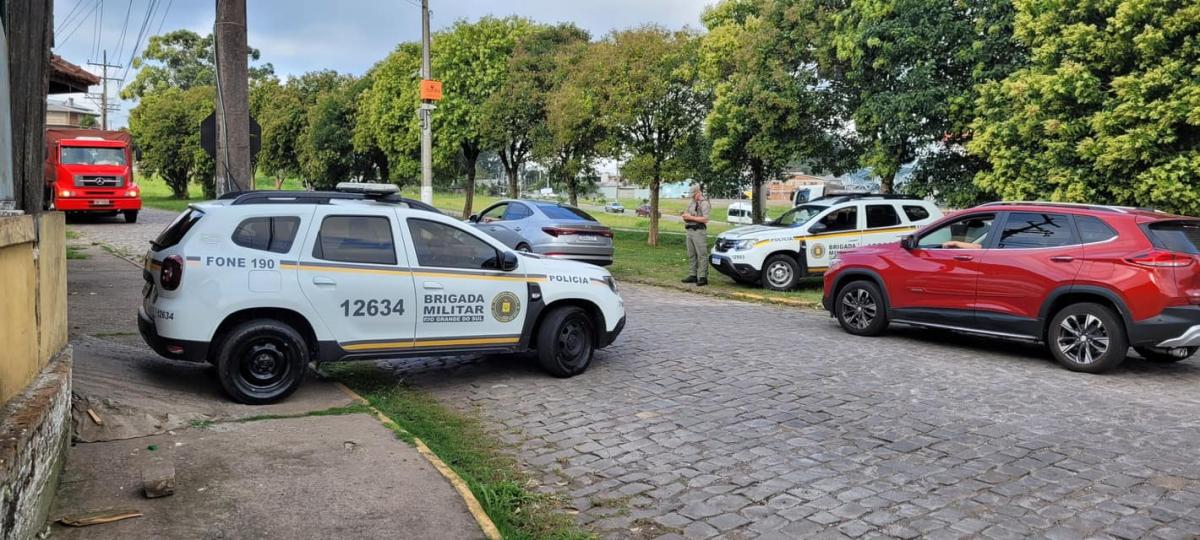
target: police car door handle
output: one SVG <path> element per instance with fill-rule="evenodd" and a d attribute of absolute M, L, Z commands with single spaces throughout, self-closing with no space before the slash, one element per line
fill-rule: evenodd
<path fill-rule="evenodd" d="M 318 276 L 314 277 L 312 281 L 314 285 L 321 286 L 336 286 L 336 281 L 332 279 L 327 277 Z"/>
<path fill-rule="evenodd" d="M 431 290 L 442 290 L 443 286 L 439 283 L 435 282 L 427 281 L 423 283 L 423 288 Z"/>

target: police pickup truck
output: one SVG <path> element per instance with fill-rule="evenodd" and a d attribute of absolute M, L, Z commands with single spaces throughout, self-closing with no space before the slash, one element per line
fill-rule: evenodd
<path fill-rule="evenodd" d="M 821 196 L 796 207 L 764 225 L 741 227 L 721 233 L 709 258 L 714 268 L 741 283 L 760 283 L 768 289 L 783 291 L 794 289 L 802 278 L 823 274 L 839 253 L 859 246 L 895 242 L 903 235 L 942 216 L 942 212 L 931 202 L 904 195 L 863 194 Z"/>
<path fill-rule="evenodd" d="M 493 239 L 420 203 L 399 197 L 394 186 L 379 184 L 340 184 L 336 192 L 253 191 L 190 206 L 153 241 L 144 270 L 143 302 L 138 317 L 141 336 L 157 353 L 167 358 L 215 364 L 223 387 L 233 400 L 258 405 L 282 400 L 298 388 L 308 362 L 535 351 L 543 368 L 556 377 L 570 377 L 586 371 L 596 349 L 612 344 L 625 325 L 624 303 L 609 272 L 597 266 L 515 253 Z"/>

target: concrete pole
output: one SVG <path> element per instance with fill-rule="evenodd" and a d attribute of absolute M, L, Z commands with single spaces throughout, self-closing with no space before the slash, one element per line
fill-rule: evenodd
<path fill-rule="evenodd" d="M 101 78 L 101 126 L 102 130 L 108 130 L 108 126 L 107 117 L 108 113 L 107 92 L 107 85 L 108 81 L 107 74 L 107 52 L 105 48 L 103 55 L 103 74 Z"/>
<path fill-rule="evenodd" d="M 433 107 L 430 101 L 422 100 L 421 110 L 419 111 L 422 128 L 421 156 L 422 164 L 422 177 L 421 200 L 427 204 L 433 204 L 432 145 L 432 133 L 431 118 Z M 431 51 L 429 23 L 429 11 L 428 0 L 422 0 L 422 62 L 421 79 L 426 80 L 432 79 L 431 66 Z"/>
<path fill-rule="evenodd" d="M 253 188 L 250 152 L 248 86 L 248 56 L 245 0 L 217 0 L 214 36 L 216 49 L 218 82 L 216 161 L 216 192 L 218 196 L 230 191 L 245 191 Z"/>

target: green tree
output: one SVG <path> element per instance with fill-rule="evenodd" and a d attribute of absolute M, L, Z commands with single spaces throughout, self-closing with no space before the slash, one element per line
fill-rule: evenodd
<path fill-rule="evenodd" d="M 419 183 L 421 172 L 420 152 L 421 132 L 417 109 L 420 104 L 418 72 L 421 64 L 421 46 L 417 43 L 405 43 L 371 69 L 370 85 L 364 92 L 359 100 L 353 138 L 355 151 L 376 154 L 376 161 L 387 162 L 386 173 L 382 170 L 380 176 L 400 184 Z M 451 143 L 438 126 L 434 131 L 434 160 L 435 182 L 451 176 L 456 169 L 457 155 L 461 151 L 457 142 Z"/>
<path fill-rule="evenodd" d="M 143 97 L 138 106 L 130 111 L 129 119 L 130 131 L 142 152 L 142 158 L 138 164 L 147 175 L 159 175 L 165 180 L 175 197 L 181 199 L 188 199 L 188 185 L 192 180 L 204 183 L 206 194 L 211 194 L 214 163 L 200 146 L 199 124 L 211 112 L 216 88 L 200 86 L 185 90 L 170 88 Z"/>
<path fill-rule="evenodd" d="M 535 26 L 520 20 L 513 28 L 516 35 L 505 81 L 488 100 L 485 111 L 485 124 L 489 129 L 489 135 L 504 166 L 509 186 L 509 197 L 519 198 L 520 186 L 518 174 L 540 140 L 549 136 L 546 126 L 548 96 L 565 73 L 558 69 L 559 56 L 568 48 L 587 42 L 590 38 L 589 34 L 573 24 L 562 24 L 555 26 Z"/>
<path fill-rule="evenodd" d="M 903 188 L 905 192 L 923 197 L 932 196 L 951 207 L 962 208 L 973 206 L 995 198 L 994 193 L 980 188 L 974 181 L 979 172 L 990 170 L 989 163 L 980 156 L 967 152 L 966 145 L 973 135 L 972 124 L 977 116 L 979 91 L 983 84 L 1002 79 L 1028 64 L 1028 48 L 1014 37 L 1016 10 L 1010 0 L 967 0 L 968 11 L 973 20 L 972 40 L 969 46 L 957 52 L 957 57 L 969 67 L 968 83 L 957 96 L 952 97 L 947 111 L 948 128 L 944 138 L 926 146 L 918 152 L 918 161 L 911 177 Z"/>
<path fill-rule="evenodd" d="M 763 223 L 765 205 L 763 186 L 797 156 L 811 162 L 835 166 L 838 147 L 834 142 L 835 120 L 839 111 L 838 102 L 820 83 L 813 53 L 816 44 L 791 26 L 810 22 L 790 20 L 786 15 L 787 4 L 774 0 L 725 0 L 704 11 L 702 19 L 709 32 L 705 37 L 701 55 L 701 86 L 713 92 L 713 104 L 706 121 L 712 152 L 712 166 L 736 177 L 748 170 L 753 191 L 753 223 Z"/>
<path fill-rule="evenodd" d="M 461 153 L 466 170 L 464 215 L 470 215 L 472 210 L 477 160 L 481 152 L 498 139 L 487 122 L 489 101 L 504 85 L 509 75 L 509 61 L 517 40 L 527 29 L 530 23 L 524 19 L 513 17 L 500 19 L 488 16 L 474 22 L 458 21 L 449 28 L 437 33 L 433 39 L 433 71 L 435 78 L 443 82 L 443 98 L 433 116 L 434 130 L 443 140 L 439 143 L 456 147 Z"/>
<path fill-rule="evenodd" d="M 295 89 L 281 83 L 278 79 L 271 78 L 252 83 L 249 96 L 251 113 L 258 121 L 262 129 L 261 149 L 257 157 L 257 166 L 274 178 L 276 189 L 280 187 L 284 178 L 301 176 L 301 167 L 299 161 L 299 144 L 300 138 L 307 124 L 307 111 Z"/>
<path fill-rule="evenodd" d="M 314 186 L 320 189 L 332 189 L 337 183 L 357 179 L 374 179 L 374 163 L 368 155 L 355 150 L 353 139 L 360 98 L 371 83 L 368 79 L 348 77 L 342 77 L 337 87 L 321 92 L 308 112 L 307 126 L 301 137 L 300 160 Z"/>
<path fill-rule="evenodd" d="M 696 91 L 699 38 L 690 30 L 671 31 L 655 26 L 644 26 L 634 29 L 614 32 L 602 41 L 593 44 L 581 62 L 580 75 L 574 83 L 588 85 L 596 92 L 597 108 L 609 134 L 607 145 L 612 156 L 626 158 L 622 171 L 624 175 L 650 188 L 651 219 L 648 240 L 649 245 L 658 245 L 660 187 L 664 179 L 683 180 L 687 169 L 685 160 L 681 158 L 691 139 L 702 131 L 701 124 L 707 112 L 705 98 Z"/>
<path fill-rule="evenodd" d="M 1200 69 L 1200 3 L 1165 0 L 1117 0 L 1076 3 L 1017 0 L 1016 37 L 1031 49 L 1030 65 L 1000 81 L 982 85 L 979 118 L 968 150 L 988 161 L 992 169 L 978 174 L 977 186 L 1011 200 L 1039 198 L 1061 201 L 1139 205 L 1192 214 L 1200 211 Z"/>
<path fill-rule="evenodd" d="M 165 34 L 151 37 L 141 55 L 133 59 L 132 69 L 138 70 L 135 78 L 120 91 L 121 99 L 135 99 L 169 88 L 188 89 L 199 86 L 216 86 L 213 50 L 213 35 L 202 36 L 187 30 L 176 30 Z M 248 73 L 251 80 L 266 79 L 274 74 L 274 68 L 269 62 L 259 66 L 250 66 Z M 250 61 L 258 61 L 261 53 L 256 49 L 250 48 L 248 54 Z"/>
<path fill-rule="evenodd" d="M 92 115 L 85 115 L 80 119 L 79 128 L 89 129 L 96 128 L 98 124 L 97 118 Z"/>
<path fill-rule="evenodd" d="M 822 63 L 827 75 L 847 102 L 863 152 L 860 159 L 880 178 L 881 192 L 892 193 L 896 175 L 903 166 L 913 161 L 921 148 L 942 140 L 952 127 L 950 111 L 952 101 L 970 86 L 970 66 L 959 54 L 972 46 L 974 24 L 968 2 L 961 0 L 855 0 L 830 13 L 827 19 L 830 41 L 823 48 Z"/>
<path fill-rule="evenodd" d="M 551 79 L 544 83 L 544 123 L 536 127 L 537 133 L 534 139 L 533 156 L 542 163 L 553 182 L 566 190 L 570 204 L 577 205 L 579 194 L 587 190 L 595 178 L 594 165 L 606 134 L 600 114 L 596 91 L 585 84 L 578 84 L 580 64 L 589 46 L 587 33 L 572 26 L 560 27 L 556 30 L 563 39 L 554 43 L 553 52 L 545 51 L 541 70 Z"/>

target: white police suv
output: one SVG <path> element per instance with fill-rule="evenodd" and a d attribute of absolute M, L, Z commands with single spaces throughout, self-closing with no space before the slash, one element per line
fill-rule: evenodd
<path fill-rule="evenodd" d="M 215 363 L 224 388 L 236 401 L 257 404 L 281 401 L 299 387 L 308 363 L 360 359 L 536 351 L 542 367 L 554 376 L 569 377 L 585 371 L 595 351 L 612 343 L 625 326 L 625 307 L 610 272 L 592 265 L 514 253 L 494 239 L 417 202 L 398 197 L 394 185 L 342 184 L 337 192 L 247 192 L 191 206 L 155 239 L 147 256 L 139 329 L 146 343 L 165 358 Z"/>
<path fill-rule="evenodd" d="M 795 287 L 801 278 L 822 274 L 840 252 L 863 245 L 896 242 L 903 235 L 942 216 L 942 212 L 931 202 L 904 195 L 852 194 L 820 197 L 798 206 L 765 225 L 741 227 L 723 233 L 719 236 L 711 254 L 711 265 L 736 281 L 749 284 L 759 283 L 771 290 L 789 290 Z"/>

